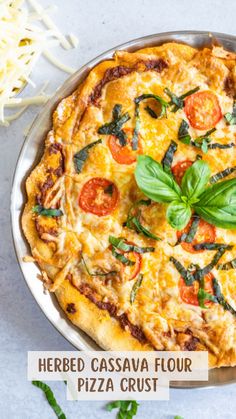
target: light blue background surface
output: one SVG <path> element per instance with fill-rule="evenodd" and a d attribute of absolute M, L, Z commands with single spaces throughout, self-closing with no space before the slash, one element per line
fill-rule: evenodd
<path fill-rule="evenodd" d="M 1 207 L 0 240 L 0 271 L 1 275 L 0 302 L 0 419 L 49 419 L 55 417 L 40 390 L 32 386 L 26 379 L 26 368 L 27 350 L 72 350 L 72 346 L 53 328 L 38 307 L 25 284 L 17 264 L 11 240 L 9 205 L 10 199 L 11 182 L 16 161 L 23 139 L 23 129 L 30 123 L 37 112 L 37 108 L 31 108 L 8 129 L 0 128 L 0 157 L 1 175 L 0 198 Z M 210 30 L 235 34 L 236 0 L 193 0 L 85 0 L 71 0 L 66 2 L 62 0 L 53 0 L 60 7 L 54 18 L 64 33 L 72 32 L 78 35 L 80 43 L 79 48 L 68 52 L 60 51 L 60 58 L 77 68 L 105 50 L 136 37 L 166 31 L 188 29 Z M 172 390 L 170 402 L 142 402 L 136 418 L 151 419 L 171 419 L 176 414 L 181 415 L 186 419 L 236 419 L 236 384 L 221 388 L 202 390 Z M 104 409 L 105 402 L 66 402 L 65 397 L 65 388 L 63 383 L 51 383 L 57 398 L 67 415 L 68 419 L 106 419 L 115 417 L 115 413 L 107 413 Z M 37 81 L 37 85 L 46 80 L 51 80 L 49 89 L 51 93 L 65 80 L 66 75 L 48 64 L 42 59 L 33 74 L 33 80 Z M 50 1 L 41 0 L 43 4 L 48 5 Z"/>

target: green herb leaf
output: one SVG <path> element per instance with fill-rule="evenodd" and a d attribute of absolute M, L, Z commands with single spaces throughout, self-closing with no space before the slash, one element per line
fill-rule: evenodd
<path fill-rule="evenodd" d="M 235 125 L 236 123 L 236 101 L 234 101 L 233 106 L 233 108 L 232 113 L 226 113 L 224 117 L 228 125 Z"/>
<path fill-rule="evenodd" d="M 216 278 L 214 278 L 213 281 L 213 287 L 215 295 L 216 298 L 218 302 L 224 309 L 232 313 L 230 314 L 236 315 L 236 310 L 226 301 L 224 296 L 223 295 L 221 291 L 220 285 Z"/>
<path fill-rule="evenodd" d="M 127 228 L 131 229 L 139 233 L 141 233 L 145 236 L 155 240 L 161 240 L 159 237 L 152 233 L 146 228 L 142 225 L 140 221 L 141 212 L 139 209 L 136 215 L 134 214 L 135 215 L 132 214 L 135 209 L 135 208 L 139 208 L 141 206 L 148 206 L 151 204 L 151 200 L 140 200 L 138 201 L 132 205 L 128 213 L 127 220 L 124 224 Z"/>
<path fill-rule="evenodd" d="M 190 206 L 183 202 L 176 201 L 172 201 L 169 205 L 167 209 L 166 215 L 168 223 L 174 228 L 178 230 L 182 230 L 188 223 L 191 217 L 192 212 L 191 211 Z"/>
<path fill-rule="evenodd" d="M 199 198 L 198 197 L 205 189 L 210 177 L 210 169 L 208 163 L 202 160 L 197 160 L 187 169 L 183 177 L 181 185 L 183 193 L 187 197 L 190 202 L 195 198 Z"/>
<path fill-rule="evenodd" d="M 137 163 L 135 171 L 135 178 L 138 185 L 142 192 L 151 199 L 157 202 L 168 203 L 174 200 L 180 200 L 181 192 L 180 188 L 171 175 L 165 172 L 160 163 L 148 156 L 140 155 L 137 160 Z"/>
<path fill-rule="evenodd" d="M 58 209 L 50 208 L 44 208 L 44 207 L 40 205 L 37 205 L 32 208 L 32 212 L 36 213 L 40 215 L 51 217 L 59 217 L 63 215 L 63 214 L 62 210 Z"/>
<path fill-rule="evenodd" d="M 161 163 L 162 163 L 163 168 L 165 172 L 170 174 L 172 176 L 171 166 L 172 166 L 174 155 L 177 149 L 177 145 L 176 142 L 172 141 L 171 141 L 170 145 L 167 150 L 163 158 Z"/>
<path fill-rule="evenodd" d="M 224 144 L 218 143 L 211 143 L 213 144 L 209 144 L 208 147 L 210 149 L 218 149 L 216 148 L 223 149 L 227 149 L 235 147 L 235 143 Z"/>
<path fill-rule="evenodd" d="M 157 119 L 158 117 L 156 113 L 153 109 L 148 106 L 146 107 L 145 108 L 145 109 L 150 116 L 154 119 Z"/>
<path fill-rule="evenodd" d="M 58 419 L 66 419 L 66 417 L 59 405 L 58 405 L 53 393 L 51 389 L 48 385 L 41 381 L 32 381 L 32 384 L 37 387 L 41 389 L 44 393 L 49 404 L 55 413 Z"/>
<path fill-rule="evenodd" d="M 234 172 L 236 171 L 236 167 L 229 167 L 224 170 L 219 172 L 212 176 L 211 177 L 209 181 L 212 185 L 213 184 L 224 178 L 228 176 Z"/>
<path fill-rule="evenodd" d="M 202 308 L 206 309 L 209 307 L 206 307 L 204 303 L 205 303 L 206 300 L 214 302 L 218 302 L 217 301 L 216 297 L 211 294 L 207 292 L 202 288 L 199 288 L 197 297 L 199 302 L 199 306 Z"/>
<path fill-rule="evenodd" d="M 179 273 L 184 280 L 186 285 L 190 286 L 191 285 L 192 285 L 195 280 L 195 278 L 193 274 L 190 269 L 185 269 L 185 268 L 177 259 L 172 256 L 170 258 L 171 263 L 172 262 Z"/>
<path fill-rule="evenodd" d="M 138 136 L 140 128 L 140 122 L 141 124 L 140 118 L 140 114 L 139 105 L 141 101 L 148 99 L 153 99 L 157 101 L 161 106 L 161 108 L 160 115 L 156 117 L 159 119 L 165 116 L 166 114 L 166 109 L 169 105 L 168 104 L 164 99 L 157 95 L 151 94 L 143 94 L 138 97 L 134 99 L 135 105 L 135 125 L 134 132 L 132 140 L 132 149 L 137 151 L 138 147 Z M 149 115 L 150 114 L 150 107 L 146 108 L 145 109 L 149 111 Z M 155 112 L 151 110 L 152 111 L 152 115 L 154 115 L 153 112 Z"/>
<path fill-rule="evenodd" d="M 140 253 L 141 254 L 149 252 L 154 252 L 155 248 L 153 247 L 141 247 L 127 243 L 124 238 L 117 238 L 113 236 L 109 236 L 109 243 L 114 247 L 125 252 L 125 253 L 132 252 Z"/>
<path fill-rule="evenodd" d="M 199 269 L 198 268 L 194 274 L 195 279 L 201 282 L 204 277 L 209 273 L 210 273 L 212 269 L 216 266 L 218 262 L 225 252 L 226 252 L 227 248 L 223 247 L 221 247 L 216 253 L 213 258 L 211 262 L 203 268 Z"/>
<path fill-rule="evenodd" d="M 184 120 L 182 120 L 182 121 L 179 128 L 178 133 L 178 139 L 183 143 L 189 145 L 191 141 L 191 137 L 188 131 L 189 127 L 189 124 Z"/>
<path fill-rule="evenodd" d="M 116 251 L 114 247 L 112 247 L 112 255 L 123 264 L 127 266 L 132 266 L 136 263 L 135 262 L 130 260 L 121 253 Z"/>
<path fill-rule="evenodd" d="M 218 264 L 217 269 L 220 270 L 225 270 L 236 269 L 236 258 L 232 259 L 232 260 L 222 264 Z"/>
<path fill-rule="evenodd" d="M 126 135 L 124 131 L 123 132 L 122 127 L 130 118 L 129 114 L 127 112 L 122 115 L 121 113 L 122 105 L 116 104 L 113 109 L 112 116 L 112 121 L 109 123 L 107 123 L 102 126 L 98 129 L 98 133 L 104 135 L 112 135 L 116 136 L 119 140 L 121 146 L 125 146 L 126 144 Z"/>
<path fill-rule="evenodd" d="M 220 249 L 231 250 L 233 246 L 232 245 L 228 245 L 220 243 L 216 243 L 202 242 L 203 243 L 199 243 L 193 246 L 195 250 L 216 250 Z"/>
<path fill-rule="evenodd" d="M 117 419 L 131 419 L 137 414 L 137 410 L 139 405 L 136 401 L 132 400 L 133 401 L 115 401 L 111 402 L 106 405 L 106 409 L 109 411 L 111 411 L 114 409 L 119 409 L 118 416 L 117 414 Z"/>
<path fill-rule="evenodd" d="M 176 112 L 184 107 L 184 100 L 186 97 L 191 95 L 199 90 L 199 87 L 197 87 L 193 89 L 180 96 L 179 97 L 172 92 L 167 88 L 164 89 L 164 92 L 169 96 L 171 100 L 169 103 L 170 106 L 172 106 L 171 112 Z"/>
<path fill-rule="evenodd" d="M 132 288 L 130 295 L 130 303 L 133 304 L 135 300 L 138 290 L 140 287 L 142 283 L 143 279 L 143 275 L 141 274 L 139 274 L 138 278 L 135 282 Z"/>
<path fill-rule="evenodd" d="M 236 229 L 236 179 L 230 179 L 210 186 L 199 196 L 199 200 L 193 207 L 198 215 L 208 222 L 222 228 L 229 229 Z"/>
<path fill-rule="evenodd" d="M 96 145 L 102 143 L 102 140 L 100 139 L 86 146 L 77 153 L 75 154 L 73 159 L 74 161 L 75 169 L 77 173 L 81 173 L 83 166 L 88 157 L 89 153 L 89 150 Z"/>
<path fill-rule="evenodd" d="M 92 273 L 90 272 L 86 262 L 85 261 L 84 257 L 82 256 L 84 255 L 81 255 L 81 259 L 84 265 L 86 271 L 88 275 L 94 277 L 99 276 L 103 276 L 101 277 L 105 276 L 118 274 L 117 273 L 117 271 L 111 271 L 103 273 L 95 272 L 97 273 Z"/>
<path fill-rule="evenodd" d="M 141 233 L 145 236 L 154 240 L 161 241 L 159 240 L 163 240 L 162 239 L 151 232 L 146 228 L 142 225 L 138 217 L 132 217 L 129 221 L 129 225 L 133 224 L 134 228 L 137 232 Z"/>
<path fill-rule="evenodd" d="M 193 221 L 184 241 L 187 243 L 192 243 L 193 240 L 196 234 L 200 221 L 200 217 L 196 215 L 193 216 Z"/>

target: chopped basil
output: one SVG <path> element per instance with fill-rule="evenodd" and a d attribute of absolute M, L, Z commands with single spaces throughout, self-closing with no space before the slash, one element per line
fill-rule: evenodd
<path fill-rule="evenodd" d="M 169 96 L 171 100 L 170 99 L 169 105 L 172 106 L 171 112 L 176 112 L 184 107 L 184 100 L 186 97 L 191 95 L 199 90 L 199 87 L 197 87 L 193 89 L 180 96 L 178 96 L 172 92 L 167 88 L 164 89 L 164 92 Z"/>
<path fill-rule="evenodd" d="M 122 107 L 122 105 L 116 104 L 113 109 L 112 116 L 112 120 L 110 123 L 106 123 L 98 129 L 98 133 L 104 135 L 113 135 L 117 137 L 121 146 L 125 146 L 127 142 L 127 140 L 126 142 L 127 137 L 122 127 L 130 118 L 129 114 L 127 112 L 122 115 L 121 113 Z"/>
<path fill-rule="evenodd" d="M 195 250 L 216 250 L 220 249 L 231 250 L 233 246 L 219 243 L 215 243 L 203 242 L 193 245 L 193 246 Z"/>
<path fill-rule="evenodd" d="M 124 225 L 128 228 L 134 230 L 139 233 L 141 233 L 145 236 L 155 240 L 161 240 L 159 237 L 152 233 L 146 228 L 142 225 L 140 221 L 141 212 L 139 209 L 137 215 L 132 215 L 132 211 L 136 208 L 143 205 L 147 206 L 151 204 L 151 200 L 140 200 L 135 203 L 132 206 L 129 211 L 126 223 Z"/>
<path fill-rule="evenodd" d="M 228 176 L 234 172 L 236 171 L 236 167 L 231 167 L 224 169 L 224 170 L 217 173 L 210 178 L 209 182 L 212 184 L 213 184 L 224 178 Z"/>
<path fill-rule="evenodd" d="M 81 173 L 83 166 L 88 157 L 89 153 L 89 150 L 96 145 L 102 143 L 102 140 L 100 139 L 86 146 L 74 155 L 74 159 L 73 157 L 75 169 L 77 173 Z"/>
<path fill-rule="evenodd" d="M 191 285 L 192 285 L 195 280 L 195 278 L 193 274 L 190 269 L 185 269 L 183 265 L 175 258 L 172 255 L 170 258 L 171 263 L 172 262 L 179 273 L 184 280 L 186 285 L 190 286 Z"/>
<path fill-rule="evenodd" d="M 130 303 L 133 304 L 135 300 L 138 290 L 140 287 L 142 283 L 143 279 L 143 275 L 141 274 L 139 274 L 138 278 L 135 282 L 132 288 L 130 295 Z"/>
<path fill-rule="evenodd" d="M 134 252 L 142 254 L 148 252 L 154 252 L 155 248 L 153 247 L 141 247 L 127 243 L 124 238 L 117 238 L 113 236 L 109 236 L 109 243 L 114 247 L 127 253 L 130 252 Z"/>
<path fill-rule="evenodd" d="M 113 192 L 114 186 L 111 182 L 104 190 L 104 193 L 109 195 L 112 196 Z"/>
<path fill-rule="evenodd" d="M 145 109 L 150 116 L 154 119 L 157 119 L 158 117 L 156 113 L 151 107 L 147 106 L 146 108 L 145 106 Z"/>
<path fill-rule="evenodd" d="M 225 299 L 225 298 L 222 293 L 221 290 L 219 283 L 215 277 L 213 280 L 213 287 L 215 296 L 219 304 L 226 310 L 231 312 L 231 314 L 236 315 L 236 311 Z"/>
<path fill-rule="evenodd" d="M 235 258 L 232 260 L 222 264 L 218 264 L 217 269 L 220 270 L 225 270 L 236 269 L 236 258 Z"/>
<path fill-rule="evenodd" d="M 164 170 L 168 173 L 172 175 L 171 167 L 173 162 L 174 155 L 177 149 L 177 145 L 175 141 L 172 140 L 161 162 Z"/>
<path fill-rule="evenodd" d="M 104 273 L 98 273 L 100 272 L 92 273 L 90 272 L 88 267 L 82 254 L 81 256 L 81 260 L 82 260 L 86 271 L 88 275 L 93 277 L 100 276 L 104 276 L 113 275 L 117 274 L 117 271 L 113 270 L 115 271 L 111 271 Z"/>
<path fill-rule="evenodd" d="M 234 101 L 233 106 L 233 108 L 232 113 L 229 112 L 224 115 L 224 117 L 228 125 L 235 125 L 236 123 L 236 101 Z"/>
<path fill-rule="evenodd" d="M 37 205 L 32 208 L 32 211 L 37 214 L 50 217 L 58 217 L 63 215 L 63 214 L 62 210 L 58 209 L 50 208 L 44 208 L 44 207 L 40 205 Z"/>
<path fill-rule="evenodd" d="M 193 221 L 189 230 L 189 231 L 186 236 L 185 240 L 182 241 L 185 241 L 187 243 L 191 243 L 193 240 L 196 234 L 200 221 L 200 217 L 198 215 L 194 215 L 193 217 Z"/>
<path fill-rule="evenodd" d="M 121 253 L 117 252 L 113 246 L 112 249 L 112 255 L 123 264 L 127 266 L 132 266 L 136 263 L 135 262 L 130 260 Z"/>
<path fill-rule="evenodd" d="M 117 419 L 131 419 L 136 415 L 139 404 L 135 401 L 134 400 L 126 401 L 122 401 L 124 400 L 120 401 L 115 401 L 111 402 L 106 405 L 106 409 L 109 411 L 111 411 L 114 409 L 119 409 L 118 416 L 117 414 Z"/>
<path fill-rule="evenodd" d="M 196 270 L 195 274 L 194 275 L 195 279 L 196 279 L 201 282 L 202 279 L 216 266 L 218 262 L 225 252 L 226 252 L 227 248 L 223 247 L 220 247 L 214 256 L 211 262 L 203 268 Z"/>
<path fill-rule="evenodd" d="M 234 147 L 235 147 L 235 143 L 222 144 L 218 143 L 211 143 L 213 144 L 209 144 L 208 147 L 210 149 L 218 149 L 216 148 L 223 149 L 228 149 Z"/>
<path fill-rule="evenodd" d="M 32 381 L 32 384 L 37 387 L 41 389 L 44 393 L 49 404 L 53 410 L 57 417 L 57 418 L 62 419 L 66 419 L 66 415 L 63 412 L 61 408 L 58 404 L 51 389 L 48 385 L 41 381 Z"/>
<path fill-rule="evenodd" d="M 189 127 L 189 125 L 186 120 L 182 120 L 182 121 L 179 128 L 178 133 L 178 139 L 183 143 L 189 145 L 191 141 L 191 137 L 188 131 Z"/>
<path fill-rule="evenodd" d="M 159 96 L 152 94 L 143 94 L 134 99 L 135 107 L 135 125 L 134 132 L 132 140 L 132 149 L 137 151 L 138 147 L 138 136 L 140 128 L 140 116 L 139 105 L 141 101 L 148 99 L 153 99 L 157 101 L 161 106 L 161 110 L 160 115 L 156 117 L 159 119 L 166 115 L 166 108 L 168 107 L 168 103 L 162 98 Z"/>
<path fill-rule="evenodd" d="M 202 308 L 206 309 L 207 308 L 204 303 L 205 303 L 206 300 L 209 300 L 213 302 L 217 302 L 217 298 L 211 294 L 207 292 L 202 288 L 199 288 L 197 297 L 198 297 L 199 306 Z"/>

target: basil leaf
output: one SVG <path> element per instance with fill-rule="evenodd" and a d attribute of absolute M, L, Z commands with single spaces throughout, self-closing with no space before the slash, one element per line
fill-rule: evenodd
<path fill-rule="evenodd" d="M 40 205 L 37 205 L 32 208 L 32 212 L 36 213 L 40 215 L 51 217 L 58 217 L 63 215 L 63 214 L 62 210 L 58 209 L 50 208 L 44 208 L 44 207 Z"/>
<path fill-rule="evenodd" d="M 205 301 L 208 300 L 216 303 L 217 302 L 217 298 L 211 294 L 207 292 L 202 288 L 199 288 L 197 296 L 199 302 L 199 306 L 202 308 L 206 309 L 209 308 L 204 305 Z"/>
<path fill-rule="evenodd" d="M 109 411 L 111 411 L 114 409 L 119 409 L 118 416 L 117 414 L 117 419 L 131 419 L 137 414 L 137 410 L 139 405 L 136 401 L 132 400 L 130 401 L 115 401 L 111 402 L 106 405 L 106 409 Z"/>
<path fill-rule="evenodd" d="M 100 276 L 114 275 L 117 274 L 117 271 L 113 270 L 115 271 L 111 271 L 104 273 L 98 273 L 100 272 L 92 273 L 90 272 L 88 267 L 82 254 L 81 256 L 81 260 L 82 260 L 86 271 L 88 275 L 93 277 Z"/>
<path fill-rule="evenodd" d="M 141 247 L 131 244 L 127 243 L 124 238 L 117 238 L 113 236 L 109 236 L 109 243 L 114 247 L 127 253 L 130 252 L 134 252 L 142 254 L 143 253 L 152 252 L 156 249 L 153 247 Z"/>
<path fill-rule="evenodd" d="M 195 250 L 216 250 L 221 249 L 230 250 L 234 247 L 233 246 L 219 243 L 201 242 L 203 243 L 199 243 L 195 245 L 193 245 L 193 246 Z"/>
<path fill-rule="evenodd" d="M 235 143 L 222 144 L 220 143 L 211 143 L 213 144 L 209 144 L 208 147 L 210 149 L 218 149 L 216 148 L 223 149 L 227 149 L 235 147 Z"/>
<path fill-rule="evenodd" d="M 210 177 L 210 169 L 208 163 L 202 160 L 197 160 L 187 169 L 183 177 L 181 184 L 183 194 L 187 196 L 188 199 L 191 203 L 191 200 L 198 197 L 205 189 Z"/>
<path fill-rule="evenodd" d="M 154 201 L 164 203 L 168 203 L 174 200 L 180 200 L 181 192 L 180 188 L 171 175 L 170 175 L 164 171 L 160 163 L 148 156 L 140 155 L 137 159 L 137 163 L 135 171 L 135 178 L 138 185 L 144 194 Z"/>
<path fill-rule="evenodd" d="M 236 258 L 235 258 L 232 260 L 222 264 L 218 264 L 217 269 L 220 270 L 225 270 L 236 269 Z"/>
<path fill-rule="evenodd" d="M 127 223 L 127 227 L 130 229 L 133 224 L 135 230 L 140 233 L 147 237 L 158 241 L 162 240 L 162 239 L 151 232 L 146 228 L 142 225 L 138 217 L 133 217 L 129 219 Z"/>
<path fill-rule="evenodd" d="M 157 119 L 158 117 L 156 113 L 153 109 L 148 106 L 146 107 L 145 108 L 145 109 L 150 116 L 154 119 Z"/>
<path fill-rule="evenodd" d="M 181 230 L 186 226 L 190 219 L 192 213 L 190 207 L 184 203 L 179 201 L 174 201 L 169 204 L 169 205 L 167 209 L 166 215 L 168 223 L 174 228 L 178 230 Z"/>
<path fill-rule="evenodd" d="M 195 280 L 195 278 L 193 274 L 190 270 L 184 268 L 184 267 L 177 259 L 172 256 L 170 258 L 171 263 L 172 262 L 179 273 L 184 280 L 186 285 L 190 286 L 191 285 L 192 285 Z"/>
<path fill-rule="evenodd" d="M 171 100 L 168 104 L 172 106 L 172 112 L 176 112 L 184 107 L 184 100 L 186 97 L 191 95 L 199 90 L 199 87 L 197 87 L 193 89 L 178 97 L 177 95 L 172 92 L 167 88 L 164 89 L 164 92 L 169 96 Z"/>
<path fill-rule="evenodd" d="M 183 143 L 189 145 L 191 141 L 191 137 L 188 131 L 189 127 L 189 124 L 184 120 L 182 120 L 181 124 L 178 131 L 178 139 Z"/>
<path fill-rule="evenodd" d="M 221 290 L 219 283 L 215 277 L 213 280 L 213 287 L 216 298 L 219 304 L 226 310 L 230 311 L 232 313 L 230 314 L 236 315 L 236 311 L 225 299 L 225 298 L 222 293 Z"/>
<path fill-rule="evenodd" d="M 184 241 L 187 243 L 192 243 L 193 240 L 196 234 L 200 221 L 200 217 L 196 215 L 193 216 L 193 221 Z"/>
<path fill-rule="evenodd" d="M 74 155 L 74 157 L 73 157 L 75 169 L 77 173 L 81 173 L 83 166 L 88 157 L 89 153 L 89 150 L 96 145 L 102 143 L 102 140 L 100 139 L 86 146 Z"/>
<path fill-rule="evenodd" d="M 112 249 L 112 255 L 123 264 L 127 266 L 132 266 L 136 263 L 135 262 L 130 260 L 121 253 L 117 252 L 113 246 Z"/>
<path fill-rule="evenodd" d="M 224 169 L 225 170 L 219 172 L 212 176 L 211 177 L 209 181 L 212 185 L 213 184 L 224 178 L 228 176 L 234 172 L 236 171 L 236 167 L 231 167 Z"/>
<path fill-rule="evenodd" d="M 161 106 L 161 110 L 160 115 L 156 117 L 159 119 L 166 115 L 166 109 L 169 105 L 168 104 L 164 99 L 157 95 L 151 94 L 143 94 L 134 99 L 135 105 L 135 125 L 134 132 L 132 140 L 132 149 L 137 151 L 138 147 L 138 136 L 140 128 L 140 116 L 139 105 L 141 101 L 148 99 L 153 99 L 157 101 Z M 149 114 L 151 108 L 148 108 Z M 154 110 L 151 114 L 153 115 Z"/>
<path fill-rule="evenodd" d="M 233 108 L 232 113 L 229 113 L 229 112 L 224 115 L 224 117 L 228 125 L 235 125 L 236 123 L 236 101 L 234 101 L 233 106 Z"/>
<path fill-rule="evenodd" d="M 130 296 L 130 303 L 133 304 L 135 300 L 138 290 L 140 287 L 142 283 L 143 279 L 143 275 L 141 274 L 139 274 L 138 278 L 134 284 L 131 291 Z"/>
<path fill-rule="evenodd" d="M 175 141 L 171 141 L 170 145 L 167 150 L 161 162 L 163 167 L 164 171 L 168 173 L 172 176 L 171 165 L 172 167 L 173 158 L 175 153 L 177 149 L 177 145 Z"/>
<path fill-rule="evenodd" d="M 197 214 L 198 214 L 205 220 L 210 223 L 222 228 L 229 229 L 236 229 L 236 179 L 231 179 L 214 184 L 207 188 L 199 197 L 199 201 L 195 204 L 193 206 Z"/>
<path fill-rule="evenodd" d="M 108 123 L 106 123 L 99 128 L 97 132 L 100 134 L 105 135 L 112 135 L 116 136 L 119 140 L 121 146 L 125 146 L 126 144 L 126 135 L 124 131 L 123 132 L 122 127 L 130 118 L 129 114 L 127 112 L 122 115 L 121 113 L 122 107 L 122 105 L 116 104 L 113 109 L 112 114 L 112 121 Z"/>
<path fill-rule="evenodd" d="M 49 404 L 53 410 L 57 417 L 57 418 L 62 419 L 66 419 L 66 417 L 61 408 L 58 404 L 51 389 L 48 385 L 41 381 L 32 381 L 32 384 L 37 387 L 41 389 L 44 393 Z"/>

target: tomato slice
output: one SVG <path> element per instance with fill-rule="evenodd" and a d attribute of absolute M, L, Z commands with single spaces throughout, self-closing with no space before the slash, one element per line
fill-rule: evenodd
<path fill-rule="evenodd" d="M 141 137 L 139 133 L 138 140 L 138 150 L 132 150 L 132 145 L 133 129 L 127 128 L 124 129 L 124 130 L 127 136 L 127 143 L 125 146 L 121 146 L 117 137 L 113 136 L 110 136 L 108 140 L 108 145 L 113 158 L 117 163 L 122 164 L 130 165 L 136 161 L 137 154 L 141 154 L 144 152 L 143 151 L 141 143 Z"/>
<path fill-rule="evenodd" d="M 205 250 L 195 250 L 193 246 L 197 244 L 205 242 L 210 243 L 214 243 L 216 238 L 216 230 L 215 226 L 212 225 L 205 221 L 201 219 L 199 223 L 197 231 L 195 236 L 192 242 L 191 243 L 181 242 L 181 244 L 182 248 L 188 252 L 193 253 L 200 253 L 204 251 Z M 183 233 L 188 233 L 192 224 L 193 220 L 193 218 L 192 218 L 185 228 L 181 231 L 177 231 L 177 239 L 181 239 L 180 238 Z"/>
<path fill-rule="evenodd" d="M 185 160 L 183 161 L 178 163 L 172 167 L 172 172 L 175 178 L 176 182 L 180 185 L 183 177 L 185 173 L 185 172 L 193 163 L 193 162 L 189 160 Z"/>
<path fill-rule="evenodd" d="M 185 103 L 184 110 L 189 121 L 192 127 L 196 129 L 202 130 L 206 130 L 214 127 L 219 121 L 222 117 L 222 114 L 218 99 L 216 95 L 210 91 L 201 91 L 189 96 L 185 99 Z"/>
<path fill-rule="evenodd" d="M 133 261 L 134 263 L 135 264 L 131 266 L 127 266 L 122 264 L 121 269 L 121 273 L 124 280 L 131 280 L 135 278 L 139 273 L 141 269 L 142 257 L 139 253 L 134 252 L 130 252 L 128 253 L 124 253 L 124 256 Z"/>
<path fill-rule="evenodd" d="M 188 304 L 193 304 L 191 305 L 199 306 L 198 296 L 197 298 L 199 287 L 199 283 L 198 281 L 194 281 L 193 285 L 187 286 L 185 283 L 184 279 L 181 277 L 179 281 L 179 286 L 180 296 L 183 301 Z M 204 290 L 209 293 L 209 294 L 214 295 L 213 282 L 213 276 L 211 272 L 204 277 Z M 209 306 L 213 303 L 209 300 L 205 300 L 204 304 L 205 306 Z"/>
<path fill-rule="evenodd" d="M 79 198 L 79 205 L 84 211 L 100 216 L 108 215 L 116 208 L 119 198 L 119 192 L 116 185 L 112 182 L 104 178 L 95 177 L 91 179 L 83 185 Z"/>

